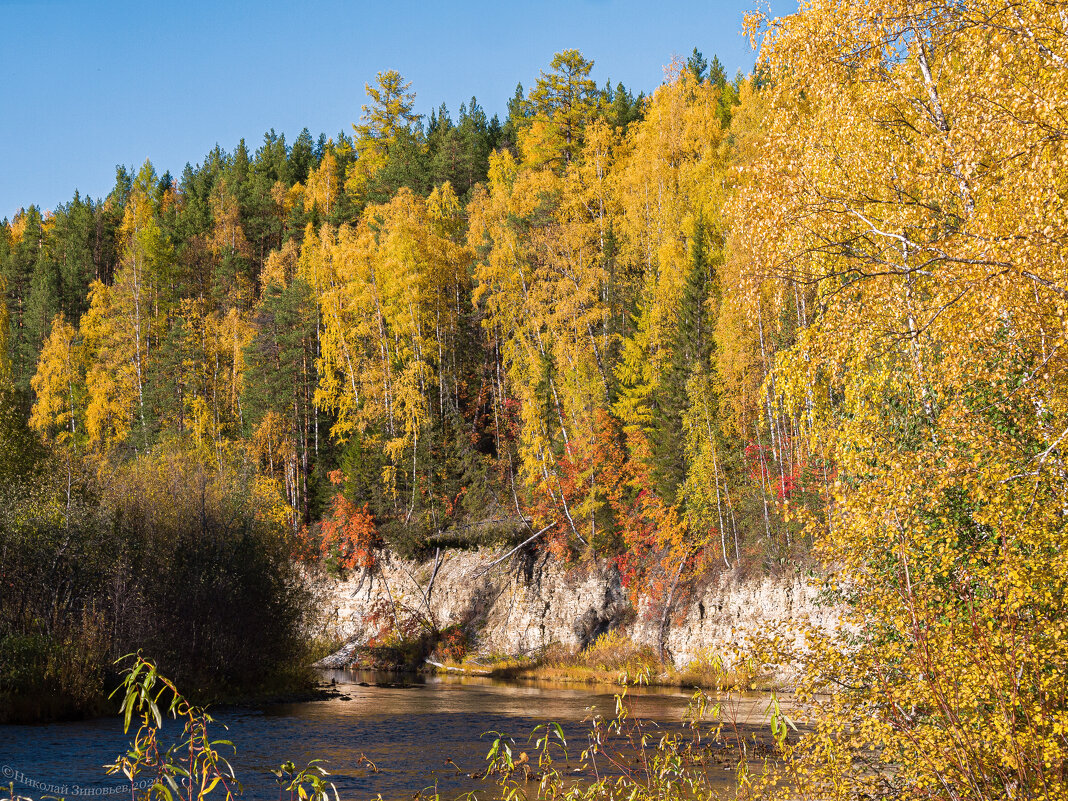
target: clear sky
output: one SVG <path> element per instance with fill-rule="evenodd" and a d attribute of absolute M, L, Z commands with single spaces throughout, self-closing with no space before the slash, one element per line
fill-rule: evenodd
<path fill-rule="evenodd" d="M 116 164 L 138 166 L 149 157 L 158 170 L 179 175 L 187 162 L 198 163 L 216 143 L 230 151 L 243 136 L 253 152 L 271 127 L 291 142 L 303 127 L 332 136 L 359 120 L 365 85 L 381 70 L 396 69 L 411 82 L 422 114 L 446 102 L 454 118 L 460 103 L 475 95 L 489 116 L 503 113 L 518 81 L 529 88 L 557 51 L 574 47 L 595 62 L 593 77 L 600 83 L 621 81 L 634 91 L 655 89 L 673 55 L 688 55 L 696 45 L 708 58 L 717 53 L 730 75 L 751 69 L 755 56 L 742 34 L 742 14 L 758 0 L 566 0 L 428 1 L 204 2 L 197 0 L 114 2 L 107 0 L 0 0 L 0 219 L 31 203 L 49 209 L 70 199 L 75 189 L 94 198 L 105 196 L 113 184 Z M 770 11 L 781 14 L 797 9 L 793 0 L 773 0 Z"/>

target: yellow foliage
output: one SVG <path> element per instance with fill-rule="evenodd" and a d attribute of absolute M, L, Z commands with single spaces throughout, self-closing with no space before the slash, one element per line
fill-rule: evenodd
<path fill-rule="evenodd" d="M 99 453 L 105 452 L 117 445 L 125 442 L 130 432 L 137 397 L 134 364 L 135 360 L 129 339 L 124 337 L 112 299 L 112 289 L 100 282 L 94 282 L 90 288 L 90 307 L 80 320 L 79 332 L 84 345 L 87 362 L 86 387 L 87 396 L 86 417 L 86 430 L 90 447 Z"/>
<path fill-rule="evenodd" d="M 30 426 L 43 435 L 48 436 L 55 434 L 57 441 L 64 442 L 73 439 L 77 433 L 77 419 L 81 411 L 75 395 L 79 393 L 83 370 L 74 327 L 60 313 L 53 320 L 50 334 L 43 347 L 39 359 L 36 373 L 30 381 L 35 397 L 30 419 Z"/>
<path fill-rule="evenodd" d="M 829 587 L 852 606 L 842 638 L 811 637 L 806 695 L 814 701 L 814 732 L 793 753 L 797 780 L 816 797 L 1065 798 L 1068 623 L 1068 461 L 1068 362 L 1064 358 L 1068 304 L 1067 171 L 1060 115 L 1068 99 L 1068 46 L 1062 7 L 1032 3 L 1010 6 L 979 0 L 957 4 L 814 0 L 799 14 L 773 22 L 761 56 L 768 79 L 758 157 L 745 162 L 745 187 L 734 206 L 739 299 L 761 334 L 787 340 L 765 387 L 787 403 L 803 432 L 809 464 L 824 464 L 831 482 L 825 504 L 806 515 L 822 556 L 833 571 Z M 793 319 L 802 329 L 795 338 L 781 321 Z"/>
<path fill-rule="evenodd" d="M 480 255 L 475 267 L 474 301 L 485 310 L 484 330 L 499 346 L 509 373 L 511 394 L 519 403 L 522 471 L 530 486 L 542 485 L 550 493 L 559 491 L 555 453 L 577 433 L 593 430 L 594 413 L 606 404 L 610 366 L 609 353 L 615 341 L 610 324 L 613 310 L 605 295 L 611 279 L 605 257 L 609 220 L 614 204 L 610 184 L 615 135 L 606 126 L 594 126 L 580 155 L 571 161 L 561 175 L 548 167 L 519 165 L 507 151 L 491 157 L 489 190 L 477 194 L 469 206 L 469 246 Z"/>
<path fill-rule="evenodd" d="M 442 406 L 452 391 L 445 379 L 445 357 L 457 347 L 461 310 L 456 304 L 467 281 L 468 249 L 457 241 L 461 222 L 459 201 L 447 183 L 425 200 L 403 189 L 388 204 L 367 207 L 357 228 L 343 226 L 337 231 L 325 225 L 318 235 L 306 236 L 300 259 L 299 272 L 315 290 L 322 313 L 320 379 L 316 401 L 337 413 L 333 434 L 344 441 L 355 434 L 379 438 L 391 464 L 383 478 L 387 486 L 392 486 L 397 466 L 403 463 L 415 473 L 414 450 L 427 425 L 432 406 Z"/>
<path fill-rule="evenodd" d="M 211 250 L 217 257 L 237 257 L 248 258 L 251 254 L 251 246 L 247 239 L 240 221 L 240 210 L 237 198 L 225 180 L 220 180 L 212 189 L 210 203 L 214 225 L 212 235 L 208 243 Z"/>
<path fill-rule="evenodd" d="M 726 155 L 721 146 L 723 137 L 718 114 L 718 89 L 710 83 L 696 81 L 691 72 L 674 64 L 669 70 L 668 80 L 655 92 L 647 104 L 643 120 L 630 127 L 625 153 L 616 179 L 621 210 L 617 224 L 621 242 L 622 259 L 635 267 L 631 273 L 640 277 L 631 290 L 638 299 L 638 322 L 625 342 L 616 373 L 624 389 L 614 409 L 629 430 L 647 429 L 651 422 L 652 397 L 662 377 L 678 322 L 678 312 L 688 275 L 693 268 L 692 251 L 703 226 L 713 225 L 721 200 Z"/>
<path fill-rule="evenodd" d="M 265 287 L 272 284 L 282 288 L 286 287 L 289 281 L 297 272 L 300 250 L 296 242 L 290 238 L 283 246 L 281 250 L 272 251 L 268 256 L 261 274 L 261 284 Z"/>
<path fill-rule="evenodd" d="M 9 314 L 6 301 L 6 280 L 0 275 L 0 386 L 9 386 L 12 377 L 9 344 Z"/>
<path fill-rule="evenodd" d="M 251 507 L 257 520 L 279 530 L 284 530 L 297 515 L 296 511 L 289 505 L 285 499 L 284 487 L 281 481 L 258 473 L 254 479 L 251 496 Z"/>
<path fill-rule="evenodd" d="M 324 216 L 330 217 L 335 210 L 342 188 L 337 159 L 332 148 L 326 151 L 318 167 L 312 171 L 307 180 L 306 188 L 303 194 L 305 209 L 310 210 L 316 206 Z"/>

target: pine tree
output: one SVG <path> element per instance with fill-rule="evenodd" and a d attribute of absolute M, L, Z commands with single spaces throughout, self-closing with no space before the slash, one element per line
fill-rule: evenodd
<path fill-rule="evenodd" d="M 697 82 L 703 82 L 708 76 L 709 63 L 695 46 L 692 53 L 687 59 L 686 66 L 693 75 Z M 716 70 L 719 65 L 718 58 L 714 57 L 712 72 L 712 79 L 713 83 L 717 82 Z M 718 71 L 722 72 L 721 67 Z"/>
<path fill-rule="evenodd" d="M 520 138 L 525 160 L 540 163 L 551 162 L 560 166 L 571 161 L 581 148 L 586 125 L 594 116 L 597 99 L 597 86 L 589 76 L 594 62 L 585 59 L 578 50 L 570 49 L 554 55 L 548 72 L 543 71 L 525 102 L 529 119 Z"/>

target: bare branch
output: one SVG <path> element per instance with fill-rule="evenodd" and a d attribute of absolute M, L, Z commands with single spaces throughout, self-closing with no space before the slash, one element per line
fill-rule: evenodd
<path fill-rule="evenodd" d="M 476 579 L 481 577 L 493 567 L 511 556 L 521 549 L 535 540 L 546 532 L 553 528 L 558 522 L 554 522 L 546 526 L 502 556 L 491 562 L 475 575 L 471 578 Z"/>

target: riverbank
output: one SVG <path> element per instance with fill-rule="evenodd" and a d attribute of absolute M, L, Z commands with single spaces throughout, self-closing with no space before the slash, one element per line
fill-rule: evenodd
<path fill-rule="evenodd" d="M 427 659 L 426 669 L 434 673 L 481 676 L 499 680 L 581 685 L 636 686 L 727 691 L 745 691 L 775 689 L 772 675 L 761 674 L 754 659 L 740 656 L 728 664 L 721 660 L 695 660 L 681 669 L 663 661 L 649 648 L 635 646 L 618 630 L 600 637 L 584 650 L 570 653 L 558 648 L 538 657 L 506 657 L 491 661 L 475 656 L 466 660 L 442 662 Z"/>
<path fill-rule="evenodd" d="M 668 608 L 663 600 L 628 592 L 613 561 L 589 559 L 566 564 L 545 553 L 526 551 L 498 563 L 498 550 L 439 551 L 432 560 L 411 561 L 386 553 L 375 568 L 317 580 L 315 592 L 327 636 L 346 645 L 316 664 L 320 667 L 389 667 L 380 660 L 401 654 L 409 668 L 423 668 L 428 657 L 442 666 L 428 669 L 513 678 L 558 680 L 580 683 L 617 683 L 621 677 L 672 686 L 735 687 L 782 685 L 790 678 L 793 666 L 765 663 L 753 651 L 753 638 L 758 632 L 812 627 L 830 633 L 838 623 L 840 609 L 821 603 L 817 582 L 800 571 L 754 576 L 724 571 L 681 583 Z"/>
<path fill-rule="evenodd" d="M 71 692 L 66 685 L 43 669 L 26 676 L 14 676 L 6 674 L 0 678 L 0 724 L 39 724 L 96 719 L 114 714 L 119 702 L 111 697 L 112 692 L 121 682 L 119 665 L 102 663 L 82 678 L 78 693 Z M 325 652 L 321 649 L 307 651 L 308 656 L 259 675 L 258 681 L 242 684 L 197 684 L 189 682 L 188 699 L 198 705 L 215 707 L 238 707 L 319 700 L 325 697 L 318 674 L 308 663 Z"/>
<path fill-rule="evenodd" d="M 346 648 L 345 669 L 360 671 L 381 671 L 429 675 L 478 677 L 502 681 L 583 686 L 606 686 L 615 688 L 641 686 L 687 690 L 744 691 L 780 689 L 772 675 L 759 669 L 758 662 L 750 656 L 738 655 L 729 662 L 718 659 L 695 660 L 680 669 L 662 660 L 648 647 L 635 646 L 617 629 L 600 637 L 583 650 L 570 652 L 560 647 L 551 648 L 537 656 L 503 656 L 485 657 L 473 653 L 460 658 L 444 657 L 434 645 L 434 636 L 427 635 L 414 641 Z"/>

